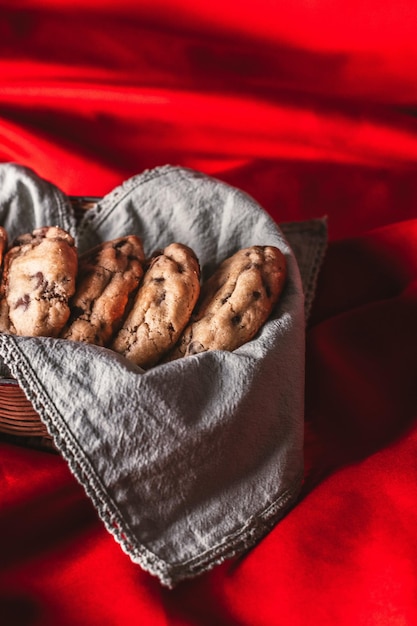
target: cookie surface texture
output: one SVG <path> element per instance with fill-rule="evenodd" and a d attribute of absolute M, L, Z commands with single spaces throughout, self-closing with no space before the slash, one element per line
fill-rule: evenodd
<path fill-rule="evenodd" d="M 72 236 L 60 227 L 39 227 L 32 232 L 16 238 L 11 249 L 7 253 L 5 257 L 3 277 L 11 332 L 18 335 L 37 336 L 58 336 L 68 319 L 70 312 L 68 301 L 75 291 L 75 284 L 78 265 L 77 251 Z"/>
<path fill-rule="evenodd" d="M 6 230 L 4 227 L 0 226 L 0 274 L 1 274 L 3 267 L 3 265 L 4 257 L 7 251 L 8 243 L 8 235 Z"/>
<path fill-rule="evenodd" d="M 202 286 L 201 297 L 191 323 L 187 326 L 176 347 L 169 356 L 169 360 L 214 349 L 232 351 L 252 339 L 270 315 L 282 291 L 286 277 L 286 258 L 278 248 L 271 246 L 253 246 L 239 251 L 224 261 L 210 278 Z"/>
<path fill-rule="evenodd" d="M 173 347 L 189 320 L 200 293 L 200 268 L 195 253 L 188 247 L 179 243 L 173 243 L 166 247 L 162 253 L 153 258 L 145 274 L 131 311 L 114 341 L 111 347 L 131 361 L 145 369 L 157 363 L 166 352 Z"/>
<path fill-rule="evenodd" d="M 0 226 L 0 332 L 8 332 L 10 327 L 10 323 L 8 313 L 8 307 L 6 297 L 5 288 L 5 284 L 3 278 L 3 273 L 4 259 L 7 251 L 8 243 L 8 235 L 6 229 Z"/>
<path fill-rule="evenodd" d="M 143 274 L 144 252 L 140 238 L 132 235 L 104 242 L 80 257 L 76 293 L 70 302 L 71 314 L 67 326 L 63 329 L 62 337 L 77 341 L 82 341 L 102 346 L 106 346 L 120 326 L 130 301 L 137 289 Z"/>

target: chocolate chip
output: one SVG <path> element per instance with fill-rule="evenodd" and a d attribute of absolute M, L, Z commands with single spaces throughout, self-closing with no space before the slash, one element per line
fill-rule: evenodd
<path fill-rule="evenodd" d="M 47 281 L 45 281 L 45 279 L 44 274 L 40 271 L 35 274 L 31 276 L 31 278 L 36 280 L 35 289 L 39 289 L 40 287 L 44 287 L 47 285 Z"/>
<path fill-rule="evenodd" d="M 221 303 L 223 305 L 228 301 L 232 294 L 230 293 L 227 294 L 227 295 L 222 298 Z"/>
<path fill-rule="evenodd" d="M 172 338 L 175 332 L 175 328 L 171 322 L 169 322 L 167 326 L 167 329 L 169 334 L 172 340 Z"/>
<path fill-rule="evenodd" d="M 156 306 L 158 306 L 165 300 L 166 296 L 166 291 L 161 291 L 163 292 L 159 293 L 155 301 Z"/>
<path fill-rule="evenodd" d="M 206 350 L 202 344 L 198 341 L 192 341 L 187 348 L 187 355 L 191 355 L 198 354 L 202 352 L 207 351 Z"/>
<path fill-rule="evenodd" d="M 25 294 L 24 296 L 18 299 L 16 303 L 14 308 L 16 309 L 20 307 L 23 307 L 24 312 L 25 311 L 29 308 L 31 299 L 29 294 Z"/>
<path fill-rule="evenodd" d="M 119 241 L 116 241 L 113 245 L 112 247 L 115 249 L 119 249 L 124 247 L 126 245 L 126 241 L 125 238 L 123 238 Z"/>

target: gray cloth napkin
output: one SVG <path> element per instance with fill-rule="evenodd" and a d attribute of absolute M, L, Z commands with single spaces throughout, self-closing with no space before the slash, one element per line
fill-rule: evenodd
<path fill-rule="evenodd" d="M 68 198 L 55 186 L 17 164 L 0 165 L 0 220 L 12 237 L 42 225 L 61 225 L 75 236 L 80 253 L 102 241 L 129 234 L 141 235 L 147 255 L 177 240 L 195 249 L 205 279 L 222 260 L 240 248 L 256 244 L 277 246 L 286 254 L 289 278 L 277 308 L 256 338 L 233 352 L 210 351 L 161 365 L 145 372 L 108 349 L 57 339 L 0 335 L 0 355 L 46 425 L 56 445 L 95 506 L 102 521 L 132 560 L 170 587 L 252 547 L 295 504 L 303 476 L 303 437 L 305 328 L 327 239 L 326 219 L 277 225 L 250 196 L 213 178 L 188 169 L 165 166 L 132 177 L 109 194 L 77 224 Z"/>

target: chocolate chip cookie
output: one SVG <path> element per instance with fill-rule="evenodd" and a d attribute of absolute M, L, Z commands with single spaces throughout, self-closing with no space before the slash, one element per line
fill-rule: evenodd
<path fill-rule="evenodd" d="M 8 235 L 6 230 L 4 227 L 0 226 L 0 276 L 2 272 L 4 257 L 7 251 L 8 243 Z"/>
<path fill-rule="evenodd" d="M 166 360 L 170 360 L 209 350 L 216 349 L 232 351 L 253 338 L 270 315 L 282 291 L 286 277 L 286 258 L 278 248 L 271 246 L 253 246 L 242 250 L 225 260 L 202 287 L 200 300 L 190 323 L 184 331 L 177 345 Z"/>
<path fill-rule="evenodd" d="M 106 346 L 120 326 L 128 306 L 137 290 L 143 274 L 144 255 L 142 243 L 139 237 L 132 235 L 105 242 L 80 257 L 79 261 L 78 280 L 76 292 L 70 302 L 71 314 L 68 323 L 61 336 L 67 339 Z"/>
<path fill-rule="evenodd" d="M 146 369 L 156 364 L 166 352 L 174 346 L 184 328 L 188 322 L 200 292 L 200 268 L 195 253 L 188 247 L 179 243 L 173 243 L 152 259 L 140 287 L 131 311 L 111 346 L 113 350 L 124 355 L 128 359 L 141 367 Z"/>
<path fill-rule="evenodd" d="M 4 260 L 8 245 L 8 236 L 7 232 L 4 227 L 0 226 L 0 332 L 8 332 L 10 325 L 8 314 L 8 310 L 7 301 L 5 295 L 5 285 L 3 279 L 3 272 Z"/>
<path fill-rule="evenodd" d="M 18 335 L 37 336 L 58 336 L 68 319 L 70 312 L 68 301 L 75 291 L 75 285 L 78 263 L 77 252 L 74 240 L 69 233 L 57 226 L 40 228 L 16 238 L 11 248 L 5 256 L 3 276 L 5 297 L 7 303 L 10 326 L 9 331 Z"/>

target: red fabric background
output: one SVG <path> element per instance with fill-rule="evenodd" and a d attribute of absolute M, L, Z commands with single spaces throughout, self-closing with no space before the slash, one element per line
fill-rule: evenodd
<path fill-rule="evenodd" d="M 279 222 L 328 215 L 330 240 L 307 335 L 306 412 L 306 481 L 299 504 L 251 552 L 169 592 L 131 562 L 100 523 L 92 506 L 60 457 L 0 442 L 0 624 L 8 626 L 105 625 L 200 626 L 411 625 L 417 623 L 417 244 L 417 123 L 414 113 L 417 100 L 416 4 L 413 0 L 389 3 L 352 1 L 347 8 L 330 1 L 277 3 L 271 0 L 195 3 L 184 0 L 133 1 L 25 0 L 0 3 L 0 160 L 26 164 L 70 194 L 105 194 L 126 178 L 147 168 L 167 163 L 191 166 L 249 191 Z"/>

